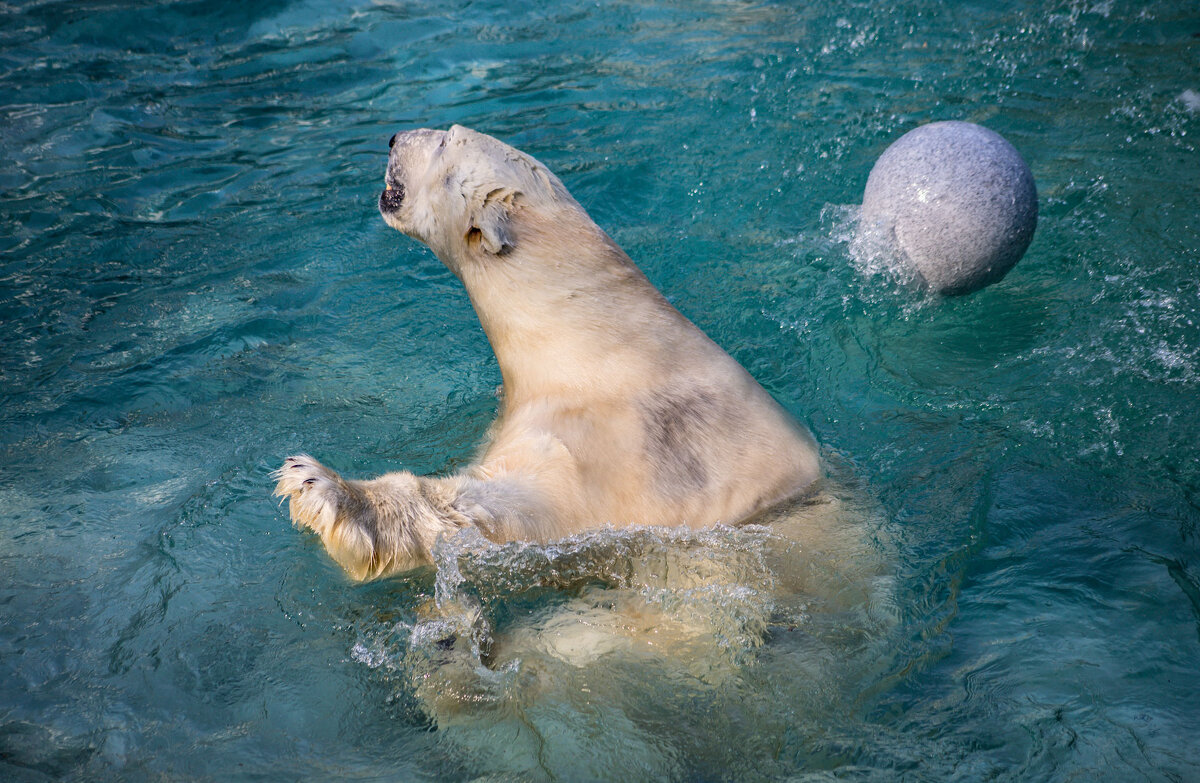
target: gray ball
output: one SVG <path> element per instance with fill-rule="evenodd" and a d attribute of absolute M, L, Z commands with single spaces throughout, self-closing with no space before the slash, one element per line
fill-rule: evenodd
<path fill-rule="evenodd" d="M 870 234 L 876 247 L 882 245 L 932 290 L 945 294 L 966 294 L 1000 280 L 1024 254 L 1032 239 L 1037 224 L 1037 194 L 1031 171 L 1016 149 L 997 133 L 969 122 L 933 122 L 908 132 L 885 150 L 870 172 L 863 197 L 859 232 Z"/>

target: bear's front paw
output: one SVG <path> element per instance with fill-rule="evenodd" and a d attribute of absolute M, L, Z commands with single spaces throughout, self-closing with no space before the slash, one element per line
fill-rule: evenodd
<path fill-rule="evenodd" d="M 319 533 L 329 529 L 336 518 L 339 499 L 343 482 L 338 474 L 324 466 L 308 455 L 298 455 L 286 458 L 283 465 L 271 474 L 278 481 L 273 496 L 288 499 L 292 523 L 299 527 L 308 527 Z"/>

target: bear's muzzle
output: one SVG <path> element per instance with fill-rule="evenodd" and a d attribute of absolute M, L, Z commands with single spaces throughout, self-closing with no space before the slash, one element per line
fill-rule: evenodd
<path fill-rule="evenodd" d="M 393 213 L 399 210 L 403 202 L 405 191 L 403 185 L 392 186 L 388 185 L 386 189 L 382 192 L 379 198 L 379 209 L 383 214 Z"/>

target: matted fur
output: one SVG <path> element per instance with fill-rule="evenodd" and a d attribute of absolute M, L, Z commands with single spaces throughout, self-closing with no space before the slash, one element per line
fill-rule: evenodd
<path fill-rule="evenodd" d="M 473 524 L 491 541 L 548 540 L 585 529 L 607 526 L 735 523 L 803 490 L 819 476 L 814 441 L 737 363 L 665 300 L 620 248 L 588 216 L 554 175 L 532 158 L 488 136 L 457 126 L 447 131 L 419 130 L 393 137 L 379 208 L 387 224 L 427 244 L 463 283 L 497 357 L 505 386 L 500 413 L 479 460 L 456 476 L 423 477 L 400 471 L 365 481 L 345 480 L 307 455 L 289 457 L 275 473 L 276 495 L 287 499 L 293 524 L 317 532 L 333 558 L 355 579 L 369 579 L 427 563 L 437 537 Z"/>

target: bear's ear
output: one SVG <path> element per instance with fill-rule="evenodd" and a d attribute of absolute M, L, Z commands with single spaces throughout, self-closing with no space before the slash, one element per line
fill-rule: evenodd
<path fill-rule="evenodd" d="M 494 255 L 501 255 L 511 250 L 513 244 L 509 226 L 510 212 L 519 193 L 509 188 L 496 188 L 472 205 L 469 211 L 469 223 L 466 234 L 468 242 L 477 241 L 483 250 Z"/>

